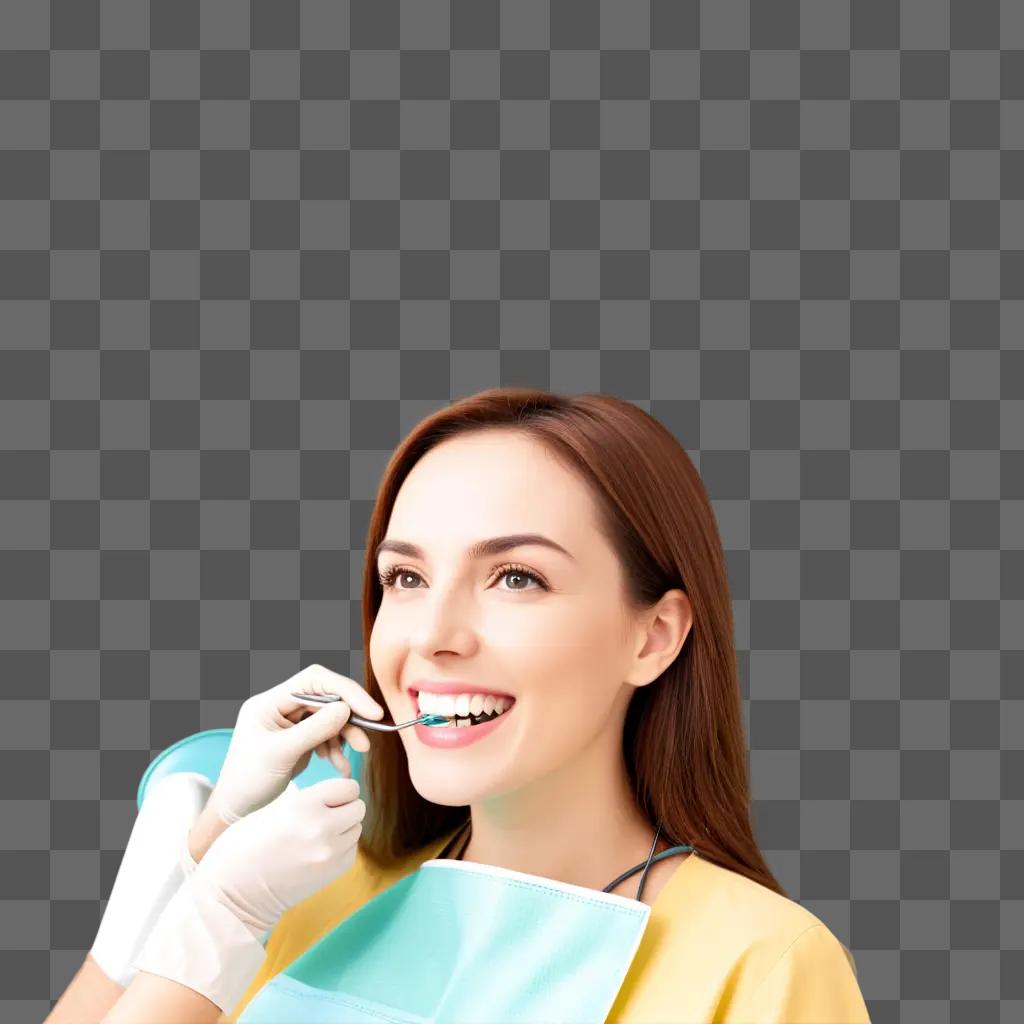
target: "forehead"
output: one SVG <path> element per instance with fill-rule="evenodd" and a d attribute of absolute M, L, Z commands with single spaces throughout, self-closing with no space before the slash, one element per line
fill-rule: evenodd
<path fill-rule="evenodd" d="M 590 531 L 597 531 L 594 505 L 586 486 L 576 474 L 561 464 L 545 446 L 529 438 L 503 431 L 492 431 L 449 439 L 425 453 L 403 482 L 391 513 L 386 535 L 431 546 L 448 544 L 458 549 L 482 537 L 525 532 L 543 533 L 575 552 Z"/>

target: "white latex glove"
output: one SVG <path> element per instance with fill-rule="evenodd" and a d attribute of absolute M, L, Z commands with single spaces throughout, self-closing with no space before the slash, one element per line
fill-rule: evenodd
<path fill-rule="evenodd" d="M 126 988 L 137 972 L 132 963 L 161 913 L 195 864 L 188 850 L 187 838 L 192 825 L 200 814 L 214 786 L 205 776 L 196 772 L 177 772 L 159 779 L 149 787 L 134 823 L 90 953 L 105 975 Z"/>
<path fill-rule="evenodd" d="M 327 779 L 304 789 L 291 791 L 237 822 L 215 840 L 197 867 L 167 905 L 133 966 L 182 984 L 207 997 L 225 1013 L 230 1012 L 247 989 L 266 955 L 258 937 L 274 927 L 285 911 L 319 890 L 353 866 L 366 808 L 355 779 Z"/>
<path fill-rule="evenodd" d="M 250 813 L 265 806 L 284 791 L 290 779 L 305 770 L 312 752 L 328 757 L 343 775 L 351 776 L 351 766 L 342 753 L 340 732 L 356 750 L 365 753 L 370 747 L 365 730 L 353 725 L 346 725 L 351 711 L 366 718 L 381 720 L 385 711 L 358 682 L 314 663 L 280 684 L 245 700 L 240 708 L 225 759 L 209 802 L 211 807 L 225 823 L 232 825 Z M 301 704 L 291 696 L 292 691 L 316 694 L 338 694 L 342 699 L 330 705 L 314 708 Z"/>
<path fill-rule="evenodd" d="M 204 774 L 192 771 L 178 771 L 165 776 L 150 785 L 135 821 L 90 952 L 93 959 L 109 978 L 126 988 L 138 972 L 133 963 L 162 912 L 181 885 L 198 867 L 188 848 L 188 834 L 211 794 L 213 785 Z M 299 787 L 291 780 L 286 789 L 297 792 Z"/>

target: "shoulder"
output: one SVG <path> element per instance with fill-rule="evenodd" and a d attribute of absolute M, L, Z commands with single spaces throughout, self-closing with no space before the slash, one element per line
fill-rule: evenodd
<path fill-rule="evenodd" d="M 804 1007 L 808 1007 L 806 1020 L 862 1022 L 869 1021 L 860 995 L 853 955 L 820 918 L 801 904 L 736 872 L 696 855 L 683 862 L 678 876 L 670 879 L 658 901 L 635 963 L 638 989 L 649 988 L 651 999 L 640 997 L 644 1011 L 656 1015 L 686 991 L 686 1011 L 702 1020 L 702 1015 L 722 1021 L 803 1021 Z M 775 1016 L 762 1016 L 763 1007 L 774 1004 L 781 1007 Z"/>
<path fill-rule="evenodd" d="M 680 879 L 684 883 L 676 888 L 666 887 L 672 902 L 669 910 L 681 912 L 680 900 L 685 900 L 691 913 L 704 929 L 722 933 L 730 932 L 737 938 L 736 949 L 748 962 L 759 958 L 773 963 L 789 951 L 804 957 L 818 953 L 839 957 L 854 970 L 853 956 L 818 916 L 797 901 L 766 887 L 746 876 L 698 856 L 694 858 L 693 873 Z"/>
<path fill-rule="evenodd" d="M 722 1024 L 786 1021 L 793 1024 L 870 1024 L 867 1008 L 860 990 L 852 954 L 822 922 L 810 925 L 790 940 L 781 935 L 759 952 L 756 968 L 746 968 L 740 971 L 736 988 L 723 1007 Z"/>
<path fill-rule="evenodd" d="M 809 927 L 824 923 L 804 906 L 738 872 L 696 854 L 688 857 L 680 864 L 678 874 L 668 879 L 657 909 L 677 921 L 689 920 L 702 928 L 732 933 L 740 943 L 749 945 L 781 936 L 794 938 Z"/>

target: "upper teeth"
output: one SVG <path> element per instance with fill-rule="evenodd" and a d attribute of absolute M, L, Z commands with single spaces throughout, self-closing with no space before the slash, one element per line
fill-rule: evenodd
<path fill-rule="evenodd" d="M 496 697 L 494 695 L 472 694 L 449 695 L 420 691 L 418 695 L 418 702 L 421 711 L 450 717 L 456 715 L 477 715 L 495 712 L 501 713 L 513 704 L 512 698 Z"/>

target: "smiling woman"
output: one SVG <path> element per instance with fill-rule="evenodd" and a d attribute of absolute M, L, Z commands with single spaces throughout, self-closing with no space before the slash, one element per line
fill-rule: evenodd
<path fill-rule="evenodd" d="M 661 424 L 631 403 L 600 394 L 568 397 L 523 389 L 494 389 L 458 402 L 420 423 L 396 451 L 386 469 L 368 531 L 363 601 L 366 688 L 398 718 L 417 712 L 410 690 L 416 677 L 508 693 L 518 699 L 516 720 L 464 753 L 474 761 L 462 767 L 430 753 L 411 732 L 384 738 L 368 756 L 363 771 L 370 796 L 361 847 L 370 860 L 385 867 L 474 816 L 469 858 L 565 875 L 566 853 L 579 843 L 605 852 L 605 865 L 649 846 L 655 825 L 715 856 L 716 843 L 726 836 L 733 849 L 719 853 L 768 887 L 782 892 L 762 858 L 732 794 L 746 771 L 736 661 L 728 643 L 732 630 L 723 554 L 706 492 L 685 451 Z M 492 828 L 494 820 L 520 821 L 529 807 L 529 826 L 516 846 Z M 708 763 L 701 740 L 718 735 L 717 764 Z M 603 866 L 587 860 L 592 876 Z"/>
<path fill-rule="evenodd" d="M 685 450 L 666 427 L 632 403 L 599 393 L 573 396 L 506 387 L 472 395 L 432 414 L 405 438 L 386 466 L 369 523 L 362 600 L 365 687 L 398 723 L 416 718 L 423 698 L 446 715 L 494 713 L 479 692 L 511 695 L 515 708 L 485 724 L 407 729 L 375 735 L 361 772 L 367 807 L 354 869 L 285 914 L 267 942 L 267 961 L 230 1019 L 253 1024 L 316 1012 L 351 1021 L 435 1019 L 517 1020 L 564 1019 L 566 1012 L 597 1021 L 670 1020 L 868 1022 L 851 954 L 814 914 L 788 898 L 764 860 L 752 832 L 745 738 L 725 558 L 707 491 Z M 484 978 L 465 968 L 485 959 L 491 968 Z M 469 838 L 452 859 L 451 841 Z"/>

